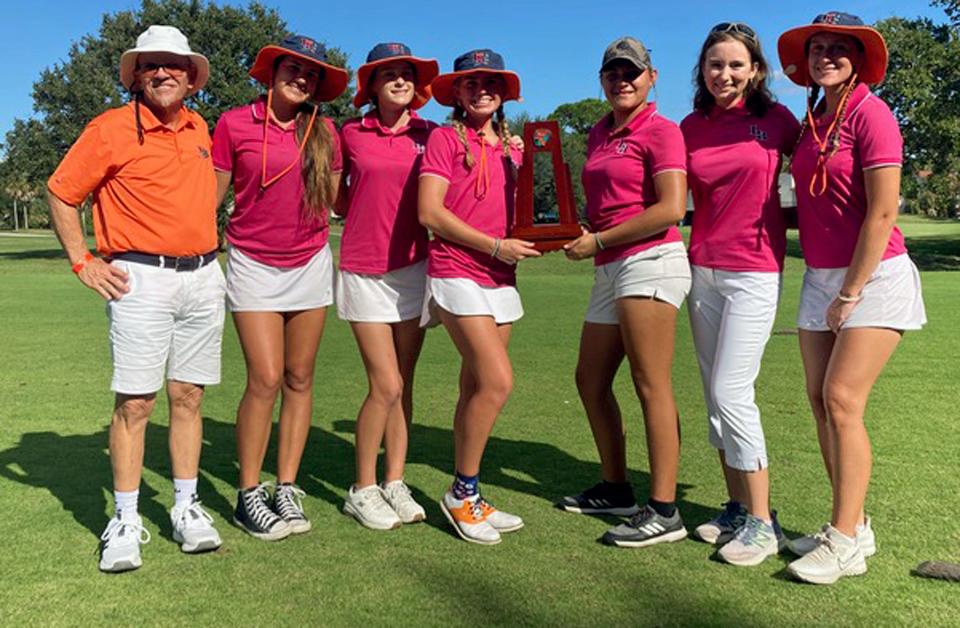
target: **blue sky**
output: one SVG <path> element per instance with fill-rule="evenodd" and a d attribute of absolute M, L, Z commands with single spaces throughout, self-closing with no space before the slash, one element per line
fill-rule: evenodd
<path fill-rule="evenodd" d="M 649 2 L 593 0 L 541 2 L 475 2 L 473 10 L 464 10 L 468 3 L 430 0 L 391 2 L 264 0 L 265 5 L 278 9 L 290 28 L 344 49 L 353 68 L 362 63 L 370 47 L 380 41 L 404 41 L 417 55 L 438 58 L 443 72 L 449 70 L 456 55 L 473 48 L 491 47 L 504 55 L 507 65 L 521 75 L 524 103 L 507 105 L 510 116 L 522 111 L 544 116 L 561 103 L 602 96 L 596 76 L 604 47 L 622 34 L 640 38 L 652 51 L 653 62 L 661 74 L 656 91 L 659 109 L 677 122 L 691 109 L 691 70 L 708 29 L 720 21 L 745 21 L 758 32 L 771 65 L 779 71 L 775 40 L 785 29 L 811 21 L 817 13 L 836 9 L 858 14 L 868 23 L 894 15 L 907 17 L 926 16 L 939 22 L 946 21 L 943 12 L 924 1 L 909 0 L 868 2 L 851 0 L 839 6 L 833 3 L 749 2 L 693 2 L 685 0 Z M 0 55 L 7 60 L 5 97 L 0 102 L 0 136 L 11 128 L 13 119 L 32 115 L 31 86 L 42 70 L 66 58 L 71 43 L 98 30 L 102 14 L 139 7 L 139 0 L 101 0 L 96 3 L 56 0 L 34 0 L 20 10 L 7 12 L 0 24 Z M 772 84 L 778 98 L 797 113 L 803 110 L 803 92 L 778 75 Z M 431 102 L 423 111 L 425 116 L 441 120 L 447 112 Z"/>

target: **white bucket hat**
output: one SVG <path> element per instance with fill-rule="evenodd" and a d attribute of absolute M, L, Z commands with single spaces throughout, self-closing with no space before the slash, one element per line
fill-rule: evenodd
<path fill-rule="evenodd" d="M 122 54 L 120 62 L 120 82 L 129 90 L 133 83 L 138 54 L 152 52 L 165 52 L 183 56 L 189 58 L 195 66 L 197 72 L 193 87 L 186 95 L 191 96 L 203 88 L 209 78 L 209 63 L 206 57 L 192 51 L 185 35 L 175 27 L 163 25 L 152 25 L 137 38 L 136 47 L 126 51 Z"/>

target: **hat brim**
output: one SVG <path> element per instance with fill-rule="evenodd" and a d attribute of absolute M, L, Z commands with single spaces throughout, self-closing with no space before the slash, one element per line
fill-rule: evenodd
<path fill-rule="evenodd" d="M 479 68 L 457 72 L 453 72 L 439 75 L 432 81 L 431 86 L 434 99 L 440 104 L 446 106 L 452 106 L 456 105 L 453 93 L 453 85 L 458 79 L 472 74 L 483 73 L 497 74 L 503 77 L 506 87 L 502 98 L 504 102 L 512 100 L 521 100 L 520 89 L 520 79 L 516 73 L 504 70 L 496 70 L 485 68 Z"/>
<path fill-rule="evenodd" d="M 279 46 L 267 45 L 259 51 L 253 65 L 249 71 L 250 76 L 267 87 L 271 87 L 272 75 L 274 64 L 277 58 L 284 56 L 292 56 L 324 69 L 324 76 L 318 84 L 314 97 L 317 101 L 326 102 L 334 100 L 346 90 L 349 80 L 349 73 L 342 68 L 325 63 Z"/>
<path fill-rule="evenodd" d="M 370 78 L 378 67 L 393 62 L 400 61 L 410 63 L 415 69 L 417 78 L 414 98 L 409 106 L 413 109 L 419 109 L 429 101 L 432 95 L 431 83 L 439 75 L 439 65 L 437 61 L 432 59 L 423 59 L 411 56 L 394 56 L 361 65 L 357 70 L 356 76 L 357 86 L 353 102 L 354 106 L 358 108 L 369 102 L 370 98 L 367 88 Z"/>
<path fill-rule="evenodd" d="M 190 97 L 200 91 L 206 84 L 209 78 L 209 62 L 205 56 L 197 53 L 183 54 L 163 46 L 145 46 L 125 51 L 121 56 L 119 77 L 121 83 L 128 91 L 132 88 L 135 77 L 135 73 L 138 56 L 143 53 L 158 52 L 170 53 L 190 59 L 196 69 L 197 74 L 192 88 L 187 92 L 186 97 Z"/>
<path fill-rule="evenodd" d="M 809 74 L 806 50 L 806 43 L 815 34 L 825 32 L 851 36 L 859 40 L 864 45 L 864 60 L 863 67 L 857 68 L 858 77 L 862 82 L 873 85 L 882 82 L 885 76 L 888 60 L 888 51 L 882 35 L 876 30 L 867 26 L 847 26 L 827 24 L 811 24 L 791 29 L 783 33 L 778 40 L 778 51 L 781 64 L 787 77 L 796 84 L 807 87 L 813 84 Z"/>

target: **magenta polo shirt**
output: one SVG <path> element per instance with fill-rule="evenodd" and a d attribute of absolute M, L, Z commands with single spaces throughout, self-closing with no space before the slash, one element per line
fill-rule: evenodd
<path fill-rule="evenodd" d="M 682 134 L 676 124 L 657 113 L 655 103 L 650 102 L 630 123 L 615 133 L 611 133 L 612 113 L 605 116 L 590 130 L 587 146 L 587 159 L 583 169 L 582 178 L 586 199 L 586 215 L 593 231 L 598 232 L 618 225 L 644 212 L 646 208 L 658 202 L 653 178 L 660 173 L 671 171 L 686 172 L 686 156 Z M 679 231 L 674 225 L 664 231 L 641 240 L 606 248 L 595 255 L 595 264 L 600 265 L 621 259 L 660 244 L 683 241 Z"/>
<path fill-rule="evenodd" d="M 783 155 L 789 155 L 795 146 L 800 127 L 799 123 L 786 107 L 775 103 L 763 117 L 756 117 L 742 104 L 730 109 L 715 107 L 707 114 L 695 110 L 680 123 L 687 151 L 687 177 L 695 208 L 688 255 L 692 264 L 727 271 L 779 272 L 783 269 L 786 241 L 786 228 L 778 191 L 778 181 Z"/>
<path fill-rule="evenodd" d="M 898 124 L 887 105 L 871 93 L 866 84 L 858 84 L 849 98 L 846 117 L 841 126 L 839 150 L 827 161 L 828 185 L 826 192 L 820 196 L 810 195 L 809 186 L 815 170 L 818 149 L 809 129 L 804 132 L 792 161 L 791 168 L 796 184 L 800 240 L 807 266 L 818 268 L 840 268 L 849 266 L 867 210 L 867 203 L 863 170 L 887 166 L 901 167 L 903 144 Z M 906 252 L 903 235 L 895 225 L 882 258 L 888 259 Z M 823 116 L 815 121 L 822 139 L 833 116 Z"/>
<path fill-rule="evenodd" d="M 303 266 L 328 242 L 327 210 L 319 217 L 310 216 L 304 202 L 304 188 L 300 165 L 294 167 L 264 190 L 260 189 L 264 129 L 263 124 L 266 108 L 265 99 L 261 98 L 251 103 L 228 111 L 221 116 L 216 126 L 213 143 L 213 165 L 217 170 L 232 172 L 235 197 L 235 206 L 226 229 L 227 241 L 260 263 L 281 268 Z M 283 128 L 271 120 L 267 127 L 267 179 L 272 178 L 299 157 L 295 125 Z M 342 169 L 342 157 L 336 128 L 328 118 L 318 118 L 314 125 L 324 124 L 333 139 L 331 167 L 335 173 Z"/>
<path fill-rule="evenodd" d="M 499 141 L 494 145 L 487 143 L 485 147 L 489 180 L 485 193 L 476 189 L 481 167 L 481 138 L 474 130 L 467 129 L 468 144 L 475 161 L 473 168 L 468 170 L 464 164 L 465 148 L 453 127 L 441 127 L 431 132 L 420 170 L 420 177 L 437 176 L 450 183 L 443 202 L 446 208 L 469 225 L 494 238 L 505 238 L 514 220 L 515 182 Z M 435 278 L 468 278 L 485 287 L 512 286 L 516 284 L 515 267 L 492 257 L 489 252 L 481 252 L 436 236 L 430 241 L 427 274 Z M 523 157 L 520 152 L 510 147 L 510 158 L 518 167 Z"/>
<path fill-rule="evenodd" d="M 340 269 L 356 273 L 382 274 L 417 263 L 427 257 L 428 232 L 419 223 L 417 213 L 419 171 L 429 134 L 438 125 L 420 118 L 412 111 L 408 125 L 393 131 L 382 126 L 376 113 L 371 112 L 362 117 L 347 121 L 342 128 L 344 174 L 349 176 L 348 206 L 340 251 Z"/>

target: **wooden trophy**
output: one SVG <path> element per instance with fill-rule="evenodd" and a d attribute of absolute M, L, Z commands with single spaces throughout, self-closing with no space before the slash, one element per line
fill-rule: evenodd
<path fill-rule="evenodd" d="M 510 237 L 534 242 L 534 247 L 540 251 L 551 251 L 559 249 L 566 243 L 581 235 L 568 165 L 563 161 L 559 126 L 556 121 L 527 122 L 524 126 L 524 159 L 519 171 L 515 227 L 511 230 Z M 557 210 L 555 216 L 550 208 L 534 208 L 534 171 L 535 153 L 550 152 L 556 190 Z"/>

